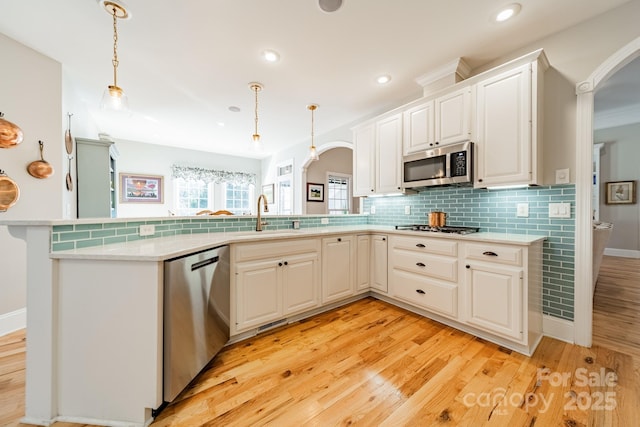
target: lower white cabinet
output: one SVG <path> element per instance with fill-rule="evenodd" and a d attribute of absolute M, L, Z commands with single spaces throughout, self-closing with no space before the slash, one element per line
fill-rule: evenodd
<path fill-rule="evenodd" d="M 328 237 L 322 239 L 322 300 L 323 304 L 340 300 L 355 294 L 357 252 L 356 239 L 353 235 L 342 236 Z"/>
<path fill-rule="evenodd" d="M 371 249 L 370 260 L 371 264 L 370 268 L 371 274 L 370 287 L 375 290 L 386 293 L 388 290 L 388 236 L 375 234 L 371 236 Z"/>
<path fill-rule="evenodd" d="M 232 305 L 232 334 L 273 322 L 292 314 L 298 313 L 320 306 L 320 251 L 318 239 L 299 239 L 291 240 L 257 243 L 240 244 L 232 246 L 232 287 L 236 301 Z"/>

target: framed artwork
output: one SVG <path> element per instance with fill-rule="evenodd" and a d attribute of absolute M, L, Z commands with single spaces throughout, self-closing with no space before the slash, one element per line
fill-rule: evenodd
<path fill-rule="evenodd" d="M 636 180 L 632 181 L 624 181 L 608 182 L 605 184 L 606 188 L 606 204 L 636 204 Z"/>
<path fill-rule="evenodd" d="M 126 173 L 119 173 L 120 183 L 120 203 L 163 203 L 163 176 L 130 174 Z"/>
<path fill-rule="evenodd" d="M 312 202 L 324 202 L 324 184 L 312 183 L 307 183 L 307 201 Z"/>
<path fill-rule="evenodd" d="M 262 186 L 262 193 L 266 196 L 268 205 L 269 204 L 273 204 L 275 200 L 274 199 L 274 184 L 268 184 Z"/>

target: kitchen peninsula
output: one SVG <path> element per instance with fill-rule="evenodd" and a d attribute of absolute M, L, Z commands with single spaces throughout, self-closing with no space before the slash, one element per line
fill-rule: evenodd
<path fill-rule="evenodd" d="M 56 421 L 142 426 L 149 422 L 163 402 L 163 261 L 223 245 L 231 246 L 230 320 L 231 341 L 238 341 L 275 325 L 286 324 L 370 295 L 528 355 L 533 352 L 542 335 L 542 247 L 545 236 L 483 232 L 461 235 L 400 230 L 390 226 L 368 224 L 367 215 L 350 215 L 343 218 L 297 217 L 303 228 L 291 229 L 291 217 L 270 217 L 271 228 L 259 233 L 247 228 L 256 218 L 194 219 L 172 219 L 170 225 L 155 219 L 88 221 L 5 221 L 13 235 L 27 241 L 28 261 L 27 382 L 25 422 L 44 425 Z M 197 224 L 204 232 L 141 239 L 97 245 L 97 235 L 118 235 L 113 229 L 129 230 L 137 237 L 141 225 L 153 225 L 159 229 Z M 249 291 L 258 284 L 272 287 L 257 295 Z M 250 279 L 257 266 L 261 269 L 257 282 Z M 74 249 L 64 249 L 73 237 Z"/>

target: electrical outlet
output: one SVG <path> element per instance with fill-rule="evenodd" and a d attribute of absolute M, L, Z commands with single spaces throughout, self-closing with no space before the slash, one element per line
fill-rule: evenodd
<path fill-rule="evenodd" d="M 372 205 L 370 208 L 370 212 L 371 214 L 375 214 L 376 213 L 376 209 L 375 205 Z"/>
<path fill-rule="evenodd" d="M 329 218 L 321 218 L 321 224 L 325 225 L 328 224 L 329 224 Z"/>
<path fill-rule="evenodd" d="M 528 203 L 518 203 L 517 206 L 517 217 L 529 217 L 529 207 Z"/>
<path fill-rule="evenodd" d="M 155 233 L 155 225 L 140 225 L 139 228 L 139 236 L 147 236 L 154 235 Z"/>
<path fill-rule="evenodd" d="M 571 218 L 571 207 L 570 203 L 549 203 L 549 218 Z"/>
<path fill-rule="evenodd" d="M 405 215 L 410 215 L 411 213 L 411 206 L 409 205 L 404 207 L 404 211 Z"/>
<path fill-rule="evenodd" d="M 559 169 L 555 171 L 556 176 L 556 180 L 555 183 L 558 184 L 563 184 L 570 183 L 570 169 L 566 168 L 568 169 Z"/>

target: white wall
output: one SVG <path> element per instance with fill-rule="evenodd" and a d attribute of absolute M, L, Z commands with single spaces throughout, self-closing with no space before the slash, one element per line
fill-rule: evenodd
<path fill-rule="evenodd" d="M 62 192 L 66 168 L 63 162 L 63 136 L 61 99 L 62 95 L 61 65 L 52 59 L 43 56 L 5 36 L 0 33 L 0 49 L 4 63 L 0 70 L 0 109 L 5 115 L 5 119 L 19 126 L 24 134 L 24 140 L 20 145 L 6 149 L 0 149 L 0 167 L 20 187 L 20 197 L 17 203 L 6 212 L 0 214 L 0 220 L 49 219 L 62 218 L 63 212 Z M 0 226 L 0 247 L 2 251 L 0 258 L 0 318 L 24 308 L 26 303 L 26 247 L 25 242 L 10 235 L 6 226 Z M 31 162 L 40 158 L 38 140 L 44 141 L 44 157 L 54 168 L 55 174 L 47 179 L 35 179 L 27 173 L 26 166 Z M 0 334 L 4 328 L 0 319 Z"/>
<path fill-rule="evenodd" d="M 625 181 L 636 180 L 640 185 L 640 169 L 637 164 L 640 157 L 640 123 L 594 131 L 594 142 L 608 142 L 601 151 L 600 188 L 601 201 L 600 206 L 600 220 L 614 224 L 608 243 L 607 248 L 640 252 L 640 207 L 639 203 L 628 205 L 607 205 L 605 201 L 606 193 L 605 186 L 607 181 Z"/>
<path fill-rule="evenodd" d="M 164 176 L 164 202 L 160 204 L 148 204 L 118 203 L 116 216 L 125 218 L 130 217 L 167 216 L 169 209 L 173 210 L 173 180 L 171 176 L 171 166 L 175 164 L 181 166 L 190 166 L 210 169 L 252 173 L 256 173 L 256 193 L 261 187 L 261 160 L 177 148 L 115 139 L 115 145 L 120 154 L 116 161 L 116 168 L 118 173 L 125 173 L 159 175 Z"/>

